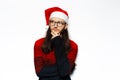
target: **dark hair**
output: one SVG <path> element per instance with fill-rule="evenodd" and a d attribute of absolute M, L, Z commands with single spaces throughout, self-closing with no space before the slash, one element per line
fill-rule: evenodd
<path fill-rule="evenodd" d="M 45 39 L 41 48 L 42 48 L 42 51 L 47 54 L 48 53 L 52 50 L 51 45 L 51 37 L 52 37 L 50 28 L 48 28 Z M 61 32 L 62 37 L 64 42 L 66 53 L 65 51 L 66 55 L 70 49 L 70 44 L 69 39 L 68 30 L 67 29 L 63 29 Z"/>

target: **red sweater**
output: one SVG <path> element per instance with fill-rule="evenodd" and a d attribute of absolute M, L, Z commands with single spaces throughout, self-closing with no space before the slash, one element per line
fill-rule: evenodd
<path fill-rule="evenodd" d="M 40 48 L 42 45 L 44 41 L 44 38 L 42 38 L 40 39 L 35 42 L 34 49 L 34 61 L 36 74 L 38 74 L 44 66 L 46 66 L 51 65 L 56 63 L 55 55 L 53 54 L 55 54 L 54 51 L 52 51 L 48 54 L 45 54 L 43 53 L 41 48 Z M 70 71 L 71 71 L 76 59 L 77 54 L 78 50 L 78 46 L 77 45 L 74 41 L 70 40 L 70 43 L 71 49 L 67 55 L 68 60 L 70 64 Z"/>

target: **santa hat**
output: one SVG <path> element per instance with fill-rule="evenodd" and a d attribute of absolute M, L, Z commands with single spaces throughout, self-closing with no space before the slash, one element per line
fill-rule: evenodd
<path fill-rule="evenodd" d="M 57 17 L 63 19 L 68 25 L 68 17 L 69 19 L 67 11 L 64 10 L 58 7 L 51 7 L 53 8 L 49 8 L 45 10 L 45 11 L 46 25 L 50 24 L 49 23 L 49 19 L 53 17 Z"/>

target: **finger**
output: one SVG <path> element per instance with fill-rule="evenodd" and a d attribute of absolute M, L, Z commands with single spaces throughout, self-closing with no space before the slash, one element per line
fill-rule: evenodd
<path fill-rule="evenodd" d="M 54 36 L 56 34 L 53 32 L 50 33 Z"/>
<path fill-rule="evenodd" d="M 57 33 L 57 31 L 56 33 L 53 29 L 52 33 L 56 35 Z"/>
<path fill-rule="evenodd" d="M 51 34 L 55 36 L 59 34 L 59 33 L 52 31 Z"/>

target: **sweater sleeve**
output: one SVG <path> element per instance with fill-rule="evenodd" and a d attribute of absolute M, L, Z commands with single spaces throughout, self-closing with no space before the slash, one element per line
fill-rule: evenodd
<path fill-rule="evenodd" d="M 45 61 L 44 61 L 43 57 L 42 53 L 43 54 L 42 50 L 41 50 L 39 45 L 41 45 L 39 43 L 35 43 L 34 48 L 34 60 L 35 70 L 38 77 L 46 77 L 53 76 L 57 75 L 57 69 L 56 65 L 46 65 Z"/>
<path fill-rule="evenodd" d="M 61 37 L 60 36 L 56 36 L 58 37 L 53 38 L 52 43 L 54 47 L 55 52 L 56 62 L 59 74 L 61 77 L 65 77 L 65 76 L 69 75 L 68 72 L 69 74 L 70 64 L 68 60 L 67 55 L 65 53 L 65 49 L 63 41 Z"/>
<path fill-rule="evenodd" d="M 75 42 L 71 41 L 70 42 L 71 48 L 68 55 L 67 56 L 70 63 L 70 73 L 72 74 L 74 70 L 76 65 L 75 61 L 77 56 L 78 50 L 78 46 Z"/>
<path fill-rule="evenodd" d="M 42 54 L 40 53 L 42 53 L 40 49 L 40 46 L 38 44 L 40 43 L 36 42 L 35 41 L 34 48 L 34 63 L 36 74 L 38 74 L 41 70 L 44 64 L 43 57 L 42 59 Z"/>
<path fill-rule="evenodd" d="M 39 75 L 37 76 L 41 78 L 44 77 L 48 77 L 57 76 L 58 74 L 56 65 L 51 65 L 47 66 L 44 66 L 41 70 L 37 75 Z"/>

